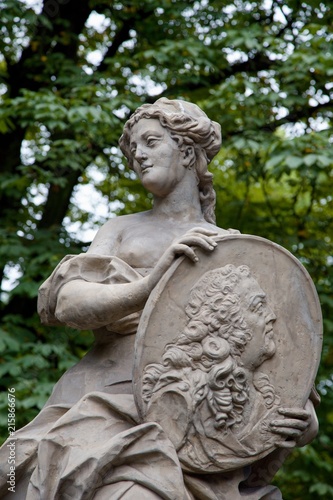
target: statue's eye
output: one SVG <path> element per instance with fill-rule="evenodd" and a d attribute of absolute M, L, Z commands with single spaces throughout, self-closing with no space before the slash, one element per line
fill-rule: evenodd
<path fill-rule="evenodd" d="M 261 301 L 257 303 L 254 308 L 254 312 L 255 312 L 259 314 L 263 313 L 264 311 L 265 304 L 264 301 Z"/>
<path fill-rule="evenodd" d="M 135 155 L 137 147 L 137 144 L 135 142 L 131 142 L 130 145 L 130 153 L 133 155 Z"/>
<path fill-rule="evenodd" d="M 249 308 L 252 312 L 259 313 L 263 313 L 265 309 L 266 305 L 266 296 L 260 294 L 253 298 L 249 307 Z"/>
<path fill-rule="evenodd" d="M 147 141 L 147 145 L 150 147 L 154 145 L 157 141 L 157 139 L 155 138 L 148 138 Z"/>
<path fill-rule="evenodd" d="M 263 307 L 263 303 L 261 302 L 259 302 L 256 306 L 254 310 L 256 311 L 254 312 L 258 312 L 262 311 Z"/>

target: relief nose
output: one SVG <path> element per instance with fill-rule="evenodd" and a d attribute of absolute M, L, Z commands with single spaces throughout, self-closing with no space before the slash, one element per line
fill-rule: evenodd
<path fill-rule="evenodd" d="M 266 318 L 266 322 L 267 324 L 271 322 L 275 322 L 277 318 L 276 316 L 270 307 L 267 307 Z"/>

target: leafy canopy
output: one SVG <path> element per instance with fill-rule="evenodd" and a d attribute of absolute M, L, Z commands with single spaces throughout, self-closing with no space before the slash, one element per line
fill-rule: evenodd
<path fill-rule="evenodd" d="M 108 218 L 120 214 L 147 209 L 152 202 L 125 165 L 118 147 L 118 140 L 125 120 L 137 106 L 162 96 L 187 99 L 197 103 L 222 126 L 224 141 L 222 151 L 212 163 L 217 194 L 217 219 L 220 226 L 233 227 L 274 240 L 292 251 L 308 269 L 316 284 L 325 317 L 325 340 L 322 362 L 317 384 L 323 400 L 318 412 L 321 429 L 319 437 L 311 446 L 295 451 L 278 476 L 286 499 L 333 498 L 332 478 L 333 409 L 333 322 L 329 319 L 333 307 L 332 232 L 332 168 L 333 16 L 331 2 L 314 0 L 294 1 L 191 0 L 105 1 L 38 0 L 34 1 L 0 0 L 1 23 L 0 30 L 0 279 L 2 295 L 0 334 L 0 373 L 4 391 L 0 397 L 3 439 L 7 432 L 7 388 L 15 387 L 17 396 L 17 426 L 23 426 L 40 410 L 59 376 L 85 353 L 92 340 L 91 333 L 41 326 L 35 310 L 38 287 L 65 254 L 84 251 L 97 228 Z"/>

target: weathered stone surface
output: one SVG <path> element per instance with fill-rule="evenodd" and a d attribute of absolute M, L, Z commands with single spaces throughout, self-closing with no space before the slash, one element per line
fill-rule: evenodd
<path fill-rule="evenodd" d="M 220 125 L 210 120 L 197 106 L 187 102 L 161 99 L 152 105 L 144 105 L 135 112 L 125 126 L 120 146 L 143 185 L 153 196 L 153 210 L 111 219 L 101 228 L 86 254 L 65 257 L 39 290 L 39 312 L 42 322 L 51 326 L 56 324 L 94 330 L 95 343 L 83 359 L 62 376 L 45 406 L 35 420 L 16 433 L 16 499 L 126 500 L 151 499 L 186 500 L 238 500 L 281 499 L 280 491 L 268 484 L 293 447 L 308 443 L 317 432 L 312 386 L 318 365 L 321 342 L 321 320 L 318 300 L 311 280 L 302 266 L 287 251 L 265 240 L 216 227 L 214 214 L 215 194 L 207 165 L 221 147 Z M 0 497 L 13 498 L 7 484 L 8 452 L 6 442 L 0 451 Z M 139 324 L 136 354 L 135 344 Z"/>
<path fill-rule="evenodd" d="M 159 422 L 178 451 L 183 468 L 192 471 L 215 472 L 248 465 L 272 452 L 281 440 L 271 423 L 282 416 L 277 412 L 283 408 L 296 409 L 304 407 L 311 391 L 320 359 L 322 336 L 321 311 L 317 295 L 306 269 L 285 249 L 263 238 L 245 235 L 231 235 L 216 239 L 219 244 L 211 256 L 199 251 L 200 261 L 194 265 L 186 259 L 179 259 L 165 275 L 149 298 L 138 329 L 134 375 L 135 395 L 142 420 Z"/>

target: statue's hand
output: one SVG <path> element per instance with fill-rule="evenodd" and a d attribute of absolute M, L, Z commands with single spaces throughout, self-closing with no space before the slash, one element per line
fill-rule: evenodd
<path fill-rule="evenodd" d="M 270 428 L 272 432 L 281 436 L 282 440 L 277 443 L 277 446 L 284 448 L 292 448 L 296 446 L 303 446 L 311 441 L 316 435 L 318 428 L 318 422 L 311 402 L 309 399 L 304 409 L 298 408 L 280 408 L 278 411 L 283 418 L 274 419 L 270 424 Z"/>
<path fill-rule="evenodd" d="M 217 244 L 213 238 L 218 235 L 218 233 L 204 228 L 198 227 L 190 230 L 173 242 L 160 258 L 149 277 L 149 283 L 152 288 L 156 285 L 163 275 L 168 269 L 177 256 L 184 255 L 194 262 L 198 262 L 198 258 L 195 251 L 195 248 L 200 248 L 207 252 L 212 251 L 216 248 Z"/>
<path fill-rule="evenodd" d="M 305 406 L 305 410 L 310 414 L 309 421 L 309 425 L 305 432 L 304 432 L 296 442 L 296 445 L 299 447 L 305 446 L 305 445 L 310 443 L 317 435 L 319 426 L 317 416 L 312 402 L 309 398 Z"/>
<path fill-rule="evenodd" d="M 167 250 L 165 254 L 169 253 L 175 257 L 184 254 L 191 260 L 196 263 L 199 260 L 197 256 L 193 247 L 202 249 L 206 251 L 212 251 L 216 248 L 217 244 L 213 238 L 219 234 L 215 231 L 212 231 L 201 227 L 197 227 L 188 231 L 182 236 L 176 239 L 172 244 Z"/>

